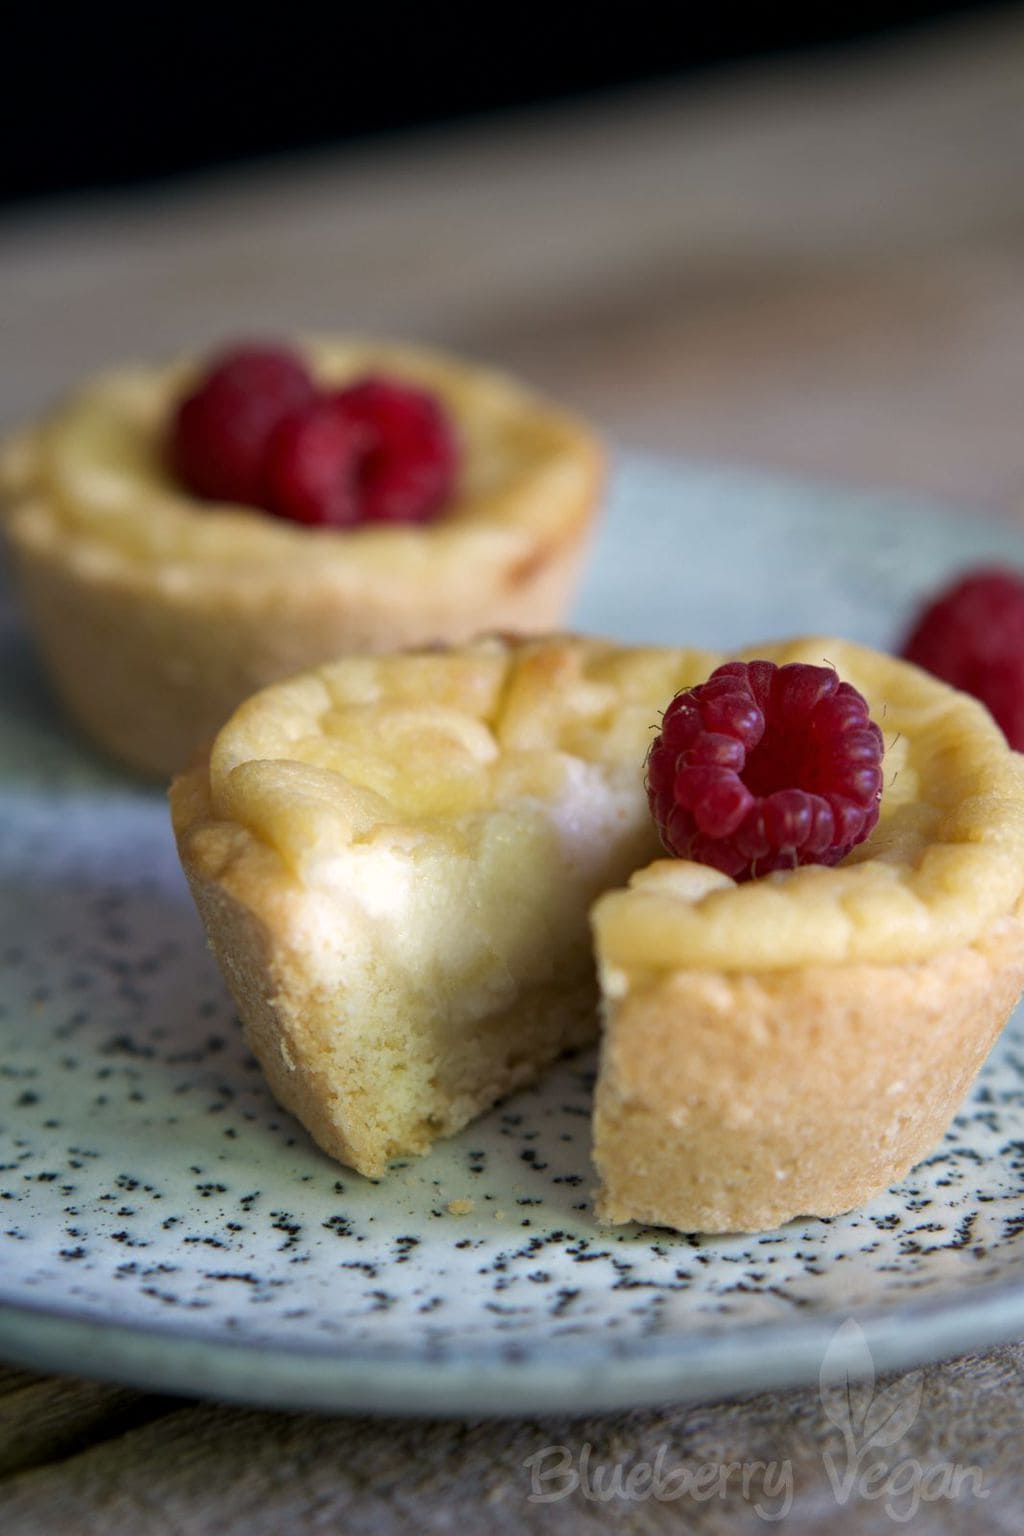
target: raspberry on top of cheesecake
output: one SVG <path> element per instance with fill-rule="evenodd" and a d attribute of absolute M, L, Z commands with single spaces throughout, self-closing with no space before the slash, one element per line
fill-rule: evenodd
<path fill-rule="evenodd" d="M 318 384 L 303 358 L 292 348 L 251 345 L 232 349 L 213 361 L 197 383 L 176 406 L 169 434 L 168 457 L 173 472 L 184 488 L 205 499 L 246 504 L 302 524 L 341 528 L 367 523 L 425 522 L 444 512 L 456 493 L 461 450 L 452 418 L 435 392 L 386 373 L 356 377 L 339 388 Z"/>

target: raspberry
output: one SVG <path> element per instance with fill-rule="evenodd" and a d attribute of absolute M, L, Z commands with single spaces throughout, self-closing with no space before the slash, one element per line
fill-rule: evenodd
<path fill-rule="evenodd" d="M 903 646 L 903 656 L 952 685 L 976 697 L 987 706 L 1015 750 L 1024 751 L 1024 577 L 996 566 L 971 570 L 945 589 L 921 612 Z"/>
<path fill-rule="evenodd" d="M 369 377 L 345 389 L 321 396 L 283 421 L 273 433 L 266 452 L 262 504 L 276 514 L 309 524 L 348 526 L 364 521 L 423 521 L 435 514 L 452 493 L 457 458 L 454 435 L 434 398 L 406 385 Z"/>
<path fill-rule="evenodd" d="M 405 384 L 372 375 L 338 392 L 332 397 L 340 410 L 366 433 L 366 448 L 358 471 L 361 516 L 368 521 L 424 521 L 435 515 L 452 494 L 458 458 L 457 443 L 446 416 L 432 395 Z"/>
<path fill-rule="evenodd" d="M 176 474 L 189 490 L 205 498 L 242 502 L 302 523 L 342 527 L 365 521 L 392 522 L 423 521 L 436 515 L 453 494 L 459 454 L 454 432 L 441 406 L 428 392 L 388 378 L 367 377 L 332 393 L 318 391 L 304 365 L 293 354 L 278 348 L 243 347 L 223 355 L 179 407 L 170 432 L 170 458 Z"/>
<path fill-rule="evenodd" d="M 359 472 L 366 450 L 366 433 L 339 409 L 336 399 L 319 397 L 305 408 L 284 419 L 276 428 L 266 450 L 261 500 L 262 506 L 280 516 L 306 524 L 338 527 L 351 526 L 360 520 Z"/>
<path fill-rule="evenodd" d="M 647 791 L 652 812 L 667 852 L 713 866 L 738 881 L 807 863 L 833 865 L 867 837 L 877 822 L 882 785 L 883 740 L 862 696 L 831 669 L 796 663 L 783 666 L 761 661 L 725 663 L 703 684 L 679 693 L 667 707 L 647 761 Z"/>
<path fill-rule="evenodd" d="M 203 498 L 260 505 L 263 489 L 263 459 L 270 436 L 285 416 L 309 403 L 314 398 L 314 384 L 302 361 L 284 349 L 268 346 L 244 346 L 225 353 L 215 362 L 194 391 L 181 402 L 172 424 L 169 456 L 176 475 L 191 492 Z"/>

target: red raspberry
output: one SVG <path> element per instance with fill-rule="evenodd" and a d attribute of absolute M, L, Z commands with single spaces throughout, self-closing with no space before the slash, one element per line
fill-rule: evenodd
<path fill-rule="evenodd" d="M 368 521 L 424 521 L 435 515 L 452 495 L 458 462 L 456 439 L 445 413 L 432 395 L 406 384 L 372 375 L 336 393 L 333 397 L 339 409 L 366 433 L 366 447 L 359 471 L 360 514 Z"/>
<path fill-rule="evenodd" d="M 177 409 L 170 436 L 170 458 L 176 473 L 189 490 L 205 498 L 246 503 L 303 523 L 342 527 L 365 521 L 424 521 L 434 516 L 452 496 L 459 454 L 452 426 L 437 400 L 426 391 L 386 378 L 368 377 L 330 394 L 318 391 L 302 361 L 286 350 L 268 347 L 243 347 L 224 354 Z"/>
<path fill-rule="evenodd" d="M 903 646 L 903 656 L 952 685 L 975 696 L 987 706 L 1015 750 L 1024 751 L 1024 578 L 1009 570 L 993 567 L 974 570 L 957 579 L 922 610 Z"/>
<path fill-rule="evenodd" d="M 434 398 L 410 386 L 369 377 L 349 387 L 318 398 L 279 424 L 266 451 L 262 504 L 276 514 L 310 524 L 349 526 L 362 521 L 423 521 L 434 515 L 451 495 L 457 459 L 454 434 Z"/>
<path fill-rule="evenodd" d="M 716 669 L 706 683 L 678 694 L 668 706 L 647 760 L 647 793 L 666 851 L 711 865 L 738 881 L 807 863 L 833 865 L 867 837 L 877 822 L 882 785 L 883 740 L 862 696 L 831 669 L 796 663 L 783 666 L 760 661 L 730 662 Z"/>
<path fill-rule="evenodd" d="M 272 436 L 266 450 L 261 503 L 270 512 L 306 524 L 342 527 L 355 525 L 361 518 L 359 476 L 366 449 L 366 433 L 340 410 L 336 399 L 320 397 L 279 424 Z"/>
<path fill-rule="evenodd" d="M 230 350 L 218 358 L 194 391 L 180 403 L 171 428 L 170 457 L 176 475 L 190 491 L 204 498 L 260 506 L 263 488 L 263 461 L 269 437 L 284 417 L 312 401 L 316 389 L 304 364 L 288 350 L 269 346 L 248 346 Z"/>

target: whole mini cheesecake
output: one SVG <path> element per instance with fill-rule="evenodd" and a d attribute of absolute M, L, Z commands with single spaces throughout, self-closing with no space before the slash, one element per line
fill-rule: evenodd
<path fill-rule="evenodd" d="M 731 662 L 705 651 L 621 647 L 577 636 L 518 641 L 495 637 L 441 652 L 343 659 L 256 694 L 234 714 L 207 755 L 172 785 L 172 813 L 182 861 L 208 933 L 272 1089 L 328 1153 L 369 1175 L 455 1131 L 563 1052 L 603 1033 L 594 1120 L 599 1217 L 707 1231 L 754 1230 L 847 1209 L 896 1180 L 935 1145 L 1014 1004 L 1024 981 L 1024 768 L 982 706 L 903 662 L 832 638 L 772 644 Z M 671 754 L 676 813 L 655 819 L 665 785 L 652 745 L 680 731 L 690 745 Z M 683 718 L 702 699 L 700 732 Z M 682 858 L 663 855 L 682 836 Z M 734 744 L 747 732 L 746 764 Z"/>
<path fill-rule="evenodd" d="M 568 413 L 498 373 L 441 354 L 396 344 L 328 339 L 154 368 L 125 368 L 91 380 L 53 414 L 11 440 L 0 462 L 4 536 L 26 613 L 56 691 L 72 718 L 104 750 L 134 770 L 163 777 L 182 766 L 253 690 L 338 654 L 463 641 L 484 628 L 539 632 L 559 623 L 571 598 L 600 491 L 603 455 L 592 432 Z"/>

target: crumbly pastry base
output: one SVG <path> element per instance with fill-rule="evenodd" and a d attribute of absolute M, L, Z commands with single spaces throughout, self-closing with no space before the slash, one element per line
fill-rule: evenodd
<path fill-rule="evenodd" d="M 1024 987 L 1024 909 L 1000 922 L 980 941 L 911 965 L 806 966 L 794 971 L 743 973 L 676 971 L 631 981 L 606 975 L 606 1016 L 594 1117 L 594 1157 L 601 1184 L 596 1196 L 597 1217 L 605 1223 L 643 1222 L 702 1232 L 761 1231 L 801 1216 L 830 1216 L 850 1210 L 897 1181 L 938 1144 Z"/>
<path fill-rule="evenodd" d="M 370 371 L 392 371 L 437 392 L 452 414 L 463 443 L 464 462 L 456 502 L 438 521 L 425 525 L 312 531 L 249 509 L 196 502 L 169 479 L 162 444 L 170 412 L 195 371 L 188 365 L 113 373 L 93 381 L 52 417 L 13 439 L 0 460 L 0 486 L 5 504 L 0 526 L 26 614 L 56 692 L 71 718 L 101 749 L 143 775 L 165 778 L 182 767 L 248 695 L 269 683 L 342 654 L 464 641 L 485 628 L 537 633 L 560 624 L 576 584 L 603 477 L 603 455 L 595 437 L 576 418 L 498 374 L 438 353 L 386 343 L 309 341 L 304 348 L 323 379 L 339 381 Z"/>

